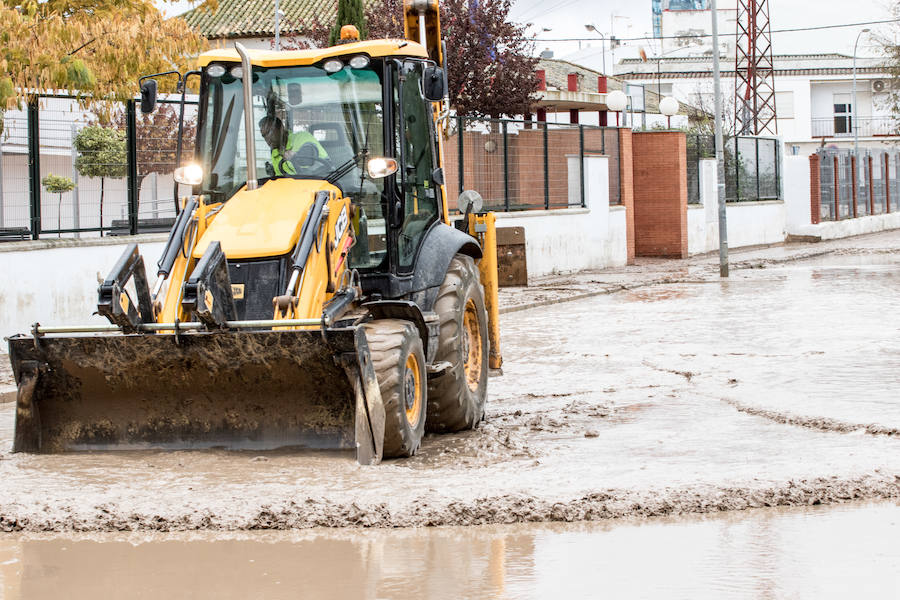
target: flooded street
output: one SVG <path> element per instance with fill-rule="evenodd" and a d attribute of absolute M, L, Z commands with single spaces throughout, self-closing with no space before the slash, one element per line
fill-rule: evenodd
<path fill-rule="evenodd" d="M 505 314 L 502 319 L 504 374 L 490 380 L 486 423 L 471 433 L 427 437 L 416 457 L 360 468 L 349 452 L 138 451 L 57 455 L 10 454 L 15 405 L 0 402 L 0 532 L 0 575 L 5 598 L 43 598 L 70 582 L 94 597 L 113 586 L 154 597 L 190 597 L 191 588 L 218 597 L 295 597 L 298 591 L 337 597 L 583 597 L 605 589 L 613 597 L 889 597 L 898 594 L 900 488 L 900 255 L 895 248 L 862 247 L 798 260 L 744 265 L 723 282 L 708 265 L 679 271 L 678 279 Z"/>
<path fill-rule="evenodd" d="M 689 282 L 658 285 L 507 314 L 503 316 L 504 376 L 491 378 L 486 423 L 472 433 L 427 437 L 418 456 L 363 469 L 345 452 L 140 451 L 60 455 L 11 454 L 14 404 L 0 404 L 0 529 L 8 531 L 257 529 L 329 526 L 389 527 L 590 520 L 900 497 L 900 265 L 896 254 L 875 251 L 817 258 L 759 269 L 736 270 L 727 282 L 694 274 Z"/>
<path fill-rule="evenodd" d="M 116 589 L 116 596 L 134 598 L 173 598 L 214 597 L 222 600 L 252 598 L 537 598 L 783 598 L 806 599 L 897 597 L 900 591 L 900 505 L 889 503 L 832 507 L 763 509 L 701 516 L 617 520 L 598 523 L 494 526 L 385 530 L 310 530 L 298 532 L 143 534 L 88 534 L 60 537 L 20 534 L 0 538 L 0 591 L 4 600 L 58 598 L 62 589 L 71 600 L 103 598 Z"/>

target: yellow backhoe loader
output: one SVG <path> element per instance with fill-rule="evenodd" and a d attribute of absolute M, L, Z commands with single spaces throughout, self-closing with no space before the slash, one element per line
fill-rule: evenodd
<path fill-rule="evenodd" d="M 500 368 L 494 215 L 481 212 L 480 196 L 470 191 L 460 195 L 461 220 L 450 221 L 444 184 L 442 139 L 449 104 L 437 0 L 405 1 L 406 40 L 359 41 L 354 27 L 345 27 L 336 47 L 298 51 L 214 50 L 199 56 L 200 97 L 195 162 L 176 170 L 176 180 L 192 186 L 193 194 L 182 199 L 151 290 L 138 247 L 131 244 L 99 288 L 98 311 L 110 325 L 47 327 L 36 324 L 30 334 L 10 337 L 9 351 L 18 387 L 14 451 L 36 452 L 120 448 L 199 448 L 350 447 L 362 465 L 415 454 L 425 431 L 447 432 L 473 428 L 483 419 L 489 368 Z M 157 98 L 153 76 L 141 85 L 143 111 L 152 111 Z"/>

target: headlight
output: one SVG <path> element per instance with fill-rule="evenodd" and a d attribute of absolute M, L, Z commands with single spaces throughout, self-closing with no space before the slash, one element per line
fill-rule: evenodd
<path fill-rule="evenodd" d="M 231 76 L 235 78 L 236 79 L 241 79 L 243 76 L 243 70 L 241 66 L 236 66 L 231 68 L 230 72 Z"/>
<path fill-rule="evenodd" d="M 392 174 L 398 170 L 398 164 L 395 159 L 382 157 L 373 157 L 367 161 L 367 171 L 370 177 L 374 179 L 382 178 Z"/>
<path fill-rule="evenodd" d="M 326 72 L 330 74 L 335 73 L 339 71 L 343 68 L 343 63 L 341 60 L 332 58 L 324 62 L 323 67 Z"/>
<path fill-rule="evenodd" d="M 181 184 L 193 186 L 201 184 L 203 177 L 202 167 L 194 163 L 182 167 L 176 168 L 174 172 L 174 177 L 175 181 Z"/>
<path fill-rule="evenodd" d="M 220 64 L 211 64 L 207 69 L 207 74 L 211 77 L 218 78 L 225 74 L 226 70 L 224 66 Z"/>
<path fill-rule="evenodd" d="M 370 61 L 369 57 L 365 55 L 356 55 L 349 60 L 349 64 L 352 68 L 356 69 L 360 69 L 364 68 L 368 66 Z"/>

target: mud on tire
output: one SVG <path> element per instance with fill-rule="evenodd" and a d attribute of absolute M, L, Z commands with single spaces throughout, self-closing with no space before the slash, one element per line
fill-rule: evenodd
<path fill-rule="evenodd" d="M 428 381 L 428 396 L 427 427 L 430 432 L 452 432 L 474 428 L 483 419 L 488 377 L 488 333 L 483 293 L 478 272 L 473 259 L 468 256 L 457 254 L 451 261 L 446 276 L 439 290 L 434 309 L 439 314 L 440 336 L 435 362 L 449 362 L 451 366 L 442 374 Z"/>
<path fill-rule="evenodd" d="M 415 326 L 410 322 L 397 319 L 384 319 L 373 321 L 364 325 L 369 348 L 384 405 L 385 419 L 383 457 L 411 457 L 418 450 L 424 431 L 426 416 L 425 385 L 426 381 L 425 360 L 421 339 Z"/>

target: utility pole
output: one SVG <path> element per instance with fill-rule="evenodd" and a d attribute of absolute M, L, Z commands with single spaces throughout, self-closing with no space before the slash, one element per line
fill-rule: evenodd
<path fill-rule="evenodd" d="M 717 162 L 719 245 L 720 277 L 729 277 L 727 233 L 727 217 L 723 135 L 722 128 L 723 109 L 720 70 L 717 4 L 716 0 L 710 1 L 712 24 L 713 64 L 715 106 L 714 110 L 715 128 L 715 146 Z"/>
<path fill-rule="evenodd" d="M 851 117 L 851 127 L 854 134 L 854 155 L 858 157 L 859 146 L 858 141 L 857 97 L 857 49 L 859 40 L 862 34 L 870 32 L 870 28 L 865 28 L 860 31 L 857 36 L 854 44 L 853 57 L 853 69 L 852 94 Z"/>
<path fill-rule="evenodd" d="M 274 38 L 275 50 L 280 51 L 281 50 L 280 43 L 280 17 L 279 0 L 274 0 L 274 7 L 275 11 L 274 18 L 275 34 Z"/>
<path fill-rule="evenodd" d="M 754 135 L 777 134 L 777 121 L 774 79 L 774 70 L 768 0 L 738 0 L 737 4 L 739 12 L 737 23 L 735 66 L 736 70 L 735 85 L 735 130 L 738 135 Z"/>

